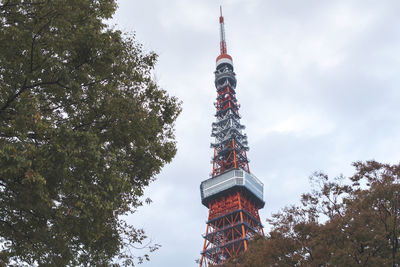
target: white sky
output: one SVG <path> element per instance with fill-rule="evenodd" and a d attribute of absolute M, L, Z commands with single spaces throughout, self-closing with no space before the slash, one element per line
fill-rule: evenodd
<path fill-rule="evenodd" d="M 309 0 L 305 1 L 287 0 L 274 1 L 270 0 L 191 0 L 120 0 L 118 10 L 112 23 L 125 32 L 135 32 L 138 40 L 147 50 L 159 53 L 159 62 L 154 73 L 160 86 L 183 101 L 183 111 L 176 124 L 176 135 L 178 143 L 178 154 L 170 165 L 166 166 L 145 192 L 154 202 L 129 217 L 129 222 L 138 227 L 143 227 L 154 242 L 162 245 L 161 249 L 151 255 L 151 261 L 140 266 L 147 267 L 194 266 L 203 245 L 201 234 L 205 232 L 208 210 L 201 205 L 199 187 L 201 181 L 207 179 L 211 171 L 211 123 L 215 120 L 213 103 L 216 96 L 214 81 L 215 58 L 219 55 L 219 5 L 223 4 L 228 52 L 233 58 L 238 81 L 237 96 L 241 106 L 242 123 L 246 126 L 250 149 L 248 153 L 251 171 L 264 183 L 264 198 L 267 206 L 259 213 L 266 228 L 265 219 L 285 206 L 297 202 L 301 194 L 309 189 L 309 176 L 315 171 L 322 170 L 332 176 L 353 174 L 351 163 L 358 160 L 376 159 L 383 162 L 398 163 L 400 147 L 400 74 L 400 26 L 399 19 L 400 1 L 344 0 L 333 1 Z"/>

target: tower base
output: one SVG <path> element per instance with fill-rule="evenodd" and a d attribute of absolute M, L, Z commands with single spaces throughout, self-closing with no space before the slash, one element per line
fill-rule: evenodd
<path fill-rule="evenodd" d="M 238 188 L 214 199 L 209 202 L 209 214 L 207 224 L 206 232 L 203 236 L 205 239 L 203 249 L 201 253 L 200 267 L 206 267 L 225 263 L 227 259 L 235 257 L 241 252 L 247 250 L 247 245 L 250 238 L 257 234 L 264 235 L 263 228 L 260 219 L 256 203 L 250 194 L 244 189 Z"/>

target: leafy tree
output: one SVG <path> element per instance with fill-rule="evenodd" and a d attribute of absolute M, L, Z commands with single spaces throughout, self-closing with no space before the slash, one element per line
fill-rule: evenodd
<path fill-rule="evenodd" d="M 267 237 L 259 237 L 250 242 L 248 250 L 237 258 L 223 266 L 248 266 L 254 267 L 269 266 L 396 266 L 400 265 L 399 252 L 400 228 L 400 165 L 383 164 L 373 161 L 353 163 L 357 172 L 347 180 L 343 177 L 339 177 L 332 181 L 328 176 L 322 173 L 317 173 L 311 178 L 315 189 L 310 193 L 302 194 L 302 206 L 293 206 L 287 207 L 267 220 L 271 224 L 272 229 Z"/>
<path fill-rule="evenodd" d="M 131 245 L 143 243 L 145 236 L 143 231 L 128 225 L 121 217 L 132 211 L 142 203 L 140 199 L 144 189 L 165 164 L 171 161 L 176 152 L 173 130 L 174 122 L 180 111 L 180 105 L 176 98 L 170 96 L 151 79 L 151 72 L 157 58 L 155 53 L 144 53 L 142 47 L 131 37 L 109 27 L 104 21 L 112 16 L 116 8 L 115 0 L 1 0 L 0 5 L 0 265 L 59 266 L 109 266 L 116 260 L 132 266 L 135 256 L 128 252 Z"/>

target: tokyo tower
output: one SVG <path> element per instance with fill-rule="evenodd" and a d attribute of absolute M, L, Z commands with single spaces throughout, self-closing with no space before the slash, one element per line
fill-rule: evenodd
<path fill-rule="evenodd" d="M 227 52 L 224 27 L 224 21 L 221 8 L 219 17 L 220 29 L 220 54 L 216 59 L 215 84 L 217 95 L 215 104 L 216 110 L 216 120 L 212 125 L 212 131 L 211 136 L 215 139 L 211 146 L 214 150 L 212 161 L 212 173 L 210 178 L 202 182 L 200 186 L 202 204 L 208 208 L 209 212 L 203 246 L 201 253 L 200 267 L 207 267 L 222 264 L 242 251 L 246 251 L 249 239 L 256 234 L 264 235 L 263 227 L 260 221 L 259 210 L 264 207 L 265 203 L 263 199 L 263 183 L 250 172 L 247 155 L 248 147 L 247 137 L 243 132 L 245 126 L 240 123 L 239 106 L 236 96 L 236 81 L 232 58 Z"/>

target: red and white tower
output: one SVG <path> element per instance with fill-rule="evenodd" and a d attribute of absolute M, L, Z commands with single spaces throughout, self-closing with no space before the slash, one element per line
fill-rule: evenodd
<path fill-rule="evenodd" d="M 203 249 L 201 253 L 200 267 L 206 267 L 224 263 L 228 259 L 236 256 L 241 252 L 247 250 L 248 239 L 257 234 L 264 235 L 263 228 L 260 219 L 258 210 L 264 207 L 263 194 L 263 184 L 250 171 L 246 152 L 249 150 L 246 136 L 243 132 L 245 127 L 240 123 L 239 106 L 236 97 L 236 81 L 232 58 L 227 52 L 224 27 L 224 21 L 221 8 L 221 14 L 219 18 L 220 26 L 220 54 L 216 60 L 215 85 L 217 93 L 216 105 L 216 122 L 212 123 L 212 132 L 211 136 L 215 138 L 215 142 L 210 145 L 214 149 L 212 174 L 210 178 L 202 182 L 200 187 L 202 203 L 209 209 L 207 224 Z"/>

